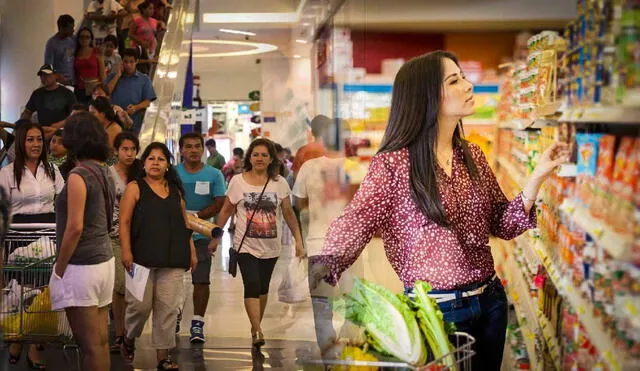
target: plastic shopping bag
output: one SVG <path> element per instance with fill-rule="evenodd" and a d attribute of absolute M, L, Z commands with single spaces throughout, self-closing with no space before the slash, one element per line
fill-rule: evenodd
<path fill-rule="evenodd" d="M 32 302 L 25 311 L 1 318 L 0 325 L 4 332 L 5 339 L 18 339 L 24 335 L 36 335 L 45 336 L 58 335 L 59 323 L 59 312 L 53 312 L 51 308 L 51 301 L 48 287 L 46 287 Z M 20 326 L 20 315 L 23 315 L 22 324 L 22 329 Z"/>
<path fill-rule="evenodd" d="M 307 269 L 308 263 L 307 259 L 299 259 L 293 256 L 289 261 L 282 281 L 278 289 L 278 295 L 281 302 L 290 304 L 302 302 L 306 300 L 310 297 L 308 283 L 308 271 Z"/>
<path fill-rule="evenodd" d="M 48 236 L 44 236 L 26 246 L 21 247 L 16 249 L 9 255 L 8 260 L 9 265 L 17 263 L 27 263 L 40 260 L 54 256 L 56 252 L 56 247 L 54 242 Z"/>
<path fill-rule="evenodd" d="M 26 301 L 33 297 L 41 294 L 41 290 L 26 288 L 23 289 L 16 279 L 12 279 L 7 286 L 3 289 L 3 293 L 0 308 L 0 313 L 4 314 L 18 312 Z M 21 296 L 21 291 L 22 293 L 22 299 Z"/>

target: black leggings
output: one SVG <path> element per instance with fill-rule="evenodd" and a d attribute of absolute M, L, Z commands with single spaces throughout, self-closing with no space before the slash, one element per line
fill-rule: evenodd
<path fill-rule="evenodd" d="M 238 263 L 243 280 L 244 290 L 244 298 L 258 298 L 262 295 L 268 294 L 270 281 L 276 262 L 278 258 L 260 259 L 248 253 L 240 253 L 238 259 Z"/>

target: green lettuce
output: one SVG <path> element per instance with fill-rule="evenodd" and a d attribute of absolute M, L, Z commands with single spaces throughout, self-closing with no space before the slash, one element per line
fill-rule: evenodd
<path fill-rule="evenodd" d="M 384 287 L 368 281 L 357 279 L 354 284 L 353 290 L 336 303 L 336 307 L 343 309 L 345 314 L 345 318 L 357 325 L 364 328 L 368 342 L 372 348 L 384 355 L 388 355 L 413 365 L 425 365 L 427 357 L 427 352 L 425 342 L 413 310 L 401 296 L 397 296 Z"/>

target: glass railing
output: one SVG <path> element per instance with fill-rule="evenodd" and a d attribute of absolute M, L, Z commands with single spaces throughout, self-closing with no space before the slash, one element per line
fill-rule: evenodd
<path fill-rule="evenodd" d="M 146 111 L 139 138 L 142 152 L 149 143 L 156 141 L 167 143 L 171 148 L 174 141 L 173 134 L 168 132 L 172 122 L 179 119 L 181 109 L 192 31 L 195 18 L 195 8 L 196 0 L 174 0 L 172 10 L 166 23 L 167 29 L 163 38 L 159 43 L 158 62 L 153 74 L 153 85 L 157 98 Z"/>

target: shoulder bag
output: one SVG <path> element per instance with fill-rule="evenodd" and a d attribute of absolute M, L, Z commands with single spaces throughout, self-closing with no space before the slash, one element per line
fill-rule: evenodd
<path fill-rule="evenodd" d="M 238 257 L 250 227 L 253 219 L 257 211 L 269 181 L 268 178 L 258 199 L 257 205 L 250 218 L 248 219 L 245 231 L 242 238 L 241 242 L 237 250 L 232 248 L 229 249 L 229 263 L 228 272 L 234 277 L 236 277 L 237 273 Z"/>

